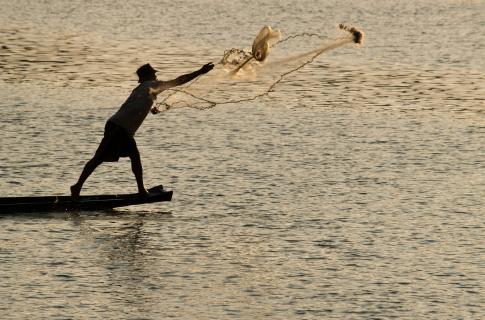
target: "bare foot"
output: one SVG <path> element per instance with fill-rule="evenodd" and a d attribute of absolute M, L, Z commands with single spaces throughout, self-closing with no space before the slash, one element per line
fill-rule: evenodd
<path fill-rule="evenodd" d="M 149 194 L 149 193 L 144 187 L 143 189 L 139 189 L 138 194 L 143 197 L 147 197 Z"/>
<path fill-rule="evenodd" d="M 81 189 L 77 184 L 70 186 L 71 196 L 73 200 L 75 200 L 79 199 Z"/>

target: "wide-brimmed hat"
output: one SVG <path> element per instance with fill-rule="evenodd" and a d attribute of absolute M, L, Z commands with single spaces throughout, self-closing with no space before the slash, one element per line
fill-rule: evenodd
<path fill-rule="evenodd" d="M 157 71 L 151 65 L 147 63 L 138 68 L 136 72 L 139 78 L 145 78 L 145 77 L 154 75 Z"/>

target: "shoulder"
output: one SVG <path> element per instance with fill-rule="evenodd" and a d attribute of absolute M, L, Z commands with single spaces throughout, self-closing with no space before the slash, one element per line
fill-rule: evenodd
<path fill-rule="evenodd" d="M 151 94 L 157 95 L 170 87 L 166 81 L 154 80 L 152 81 L 147 81 L 143 83 L 143 84 L 147 90 Z"/>
<path fill-rule="evenodd" d="M 152 80 L 154 81 L 147 81 L 150 83 L 148 84 L 150 88 L 158 89 L 162 88 L 162 89 L 166 87 L 166 81 L 156 80 Z"/>
<path fill-rule="evenodd" d="M 157 87 L 164 83 L 163 81 L 155 80 L 151 80 L 149 81 L 145 81 L 141 83 L 140 83 L 133 89 L 134 91 L 139 90 L 145 90 L 150 88 Z"/>
<path fill-rule="evenodd" d="M 136 87 L 133 89 L 133 93 L 137 93 L 139 94 L 152 92 L 154 90 L 159 90 L 164 87 L 164 82 L 162 81 L 155 80 L 153 81 L 145 81 L 141 83 Z"/>

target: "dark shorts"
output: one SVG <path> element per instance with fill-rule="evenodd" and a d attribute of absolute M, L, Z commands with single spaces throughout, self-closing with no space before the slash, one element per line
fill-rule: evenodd
<path fill-rule="evenodd" d="M 125 129 L 114 123 L 110 121 L 108 121 L 105 126 L 104 132 L 104 136 L 96 152 L 95 157 L 99 157 L 105 162 L 114 162 L 118 161 L 120 157 L 130 157 L 130 158 L 139 156 L 139 152 L 136 143 L 134 139 Z"/>

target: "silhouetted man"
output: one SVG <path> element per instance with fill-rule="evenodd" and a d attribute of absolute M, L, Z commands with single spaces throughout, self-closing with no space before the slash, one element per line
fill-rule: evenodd
<path fill-rule="evenodd" d="M 152 106 L 158 94 L 167 89 L 184 84 L 213 69 L 214 65 L 212 63 L 208 63 L 198 70 L 169 81 L 161 81 L 157 79 L 156 74 L 157 70 L 153 69 L 150 64 L 146 64 L 140 67 L 136 72 L 139 78 L 139 84 L 120 108 L 107 122 L 104 131 L 104 136 L 93 158 L 87 162 L 76 184 L 70 186 L 72 198 L 78 198 L 83 185 L 86 180 L 101 163 L 106 162 L 117 162 L 120 157 L 129 157 L 131 161 L 132 170 L 135 176 L 138 188 L 138 192 L 142 195 L 147 195 L 147 191 L 144 186 L 142 168 L 139 152 L 134 137 L 135 133 L 142 123 L 150 111 L 154 114 L 159 112 L 157 108 Z"/>

